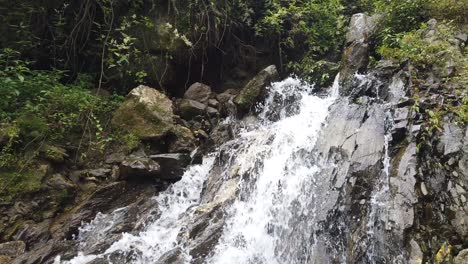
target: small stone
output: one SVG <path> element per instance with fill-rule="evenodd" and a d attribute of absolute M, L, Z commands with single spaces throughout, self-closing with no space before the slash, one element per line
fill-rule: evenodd
<path fill-rule="evenodd" d="M 88 176 L 99 178 L 107 178 L 111 173 L 111 169 L 103 168 L 98 168 L 100 169 L 96 169 L 88 171 Z"/>
<path fill-rule="evenodd" d="M 456 184 L 456 189 L 459 194 L 464 194 L 466 192 L 463 187 L 458 184 Z"/>
<path fill-rule="evenodd" d="M 207 107 L 206 110 L 209 116 L 215 116 L 219 115 L 219 114 L 218 110 L 212 107 Z"/>
<path fill-rule="evenodd" d="M 413 240 L 411 240 L 410 243 L 410 258 L 408 263 L 411 264 L 422 264 L 423 262 L 423 254 L 417 242 Z"/>
<path fill-rule="evenodd" d="M 198 138 L 204 139 L 204 140 L 209 138 L 209 136 L 204 130 L 200 129 L 195 131 L 194 130 L 194 135 Z"/>
<path fill-rule="evenodd" d="M 86 177 L 85 180 L 86 181 L 88 182 L 99 183 L 99 180 L 95 177 Z"/>
<path fill-rule="evenodd" d="M 189 99 L 182 99 L 179 104 L 178 107 L 178 113 L 182 118 L 186 120 L 190 120 L 196 117 L 197 116 L 203 116 L 207 107 L 206 105 L 197 101 Z"/>
<path fill-rule="evenodd" d="M 152 179 L 157 178 L 160 174 L 160 167 L 158 163 L 148 158 L 144 157 L 129 157 L 121 163 L 120 168 L 120 179 L 127 180 L 135 180 Z"/>
<path fill-rule="evenodd" d="M 467 200 L 465 196 L 463 195 L 461 195 L 460 198 L 462 202 L 462 203 L 466 203 Z"/>
<path fill-rule="evenodd" d="M 455 171 L 453 171 L 452 174 L 453 176 L 458 177 L 459 174 Z"/>
<path fill-rule="evenodd" d="M 427 196 L 428 195 L 428 191 L 424 182 L 421 182 L 421 191 L 423 195 L 423 196 Z"/>
<path fill-rule="evenodd" d="M 467 264 L 468 262 L 468 249 L 463 249 L 465 250 L 460 251 L 456 257 L 454 259 L 454 264 Z"/>
<path fill-rule="evenodd" d="M 112 168 L 111 177 L 112 179 L 117 180 L 120 174 L 120 171 L 119 166 L 115 165 Z"/>
<path fill-rule="evenodd" d="M 208 101 L 208 105 L 214 108 L 218 108 L 219 104 L 218 100 L 214 99 L 209 99 Z"/>
<path fill-rule="evenodd" d="M 452 156 L 452 158 L 450 158 L 447 164 L 450 166 L 453 166 L 451 165 L 455 164 L 455 160 Z"/>
<path fill-rule="evenodd" d="M 421 125 L 413 125 L 411 131 L 414 135 L 415 134 L 418 133 L 421 129 Z"/>

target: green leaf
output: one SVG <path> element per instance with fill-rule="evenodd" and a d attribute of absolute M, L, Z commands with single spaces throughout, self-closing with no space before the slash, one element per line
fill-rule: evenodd
<path fill-rule="evenodd" d="M 21 83 L 24 82 L 24 78 L 25 80 L 24 76 L 20 75 L 22 74 L 17 74 L 17 76 Z"/>

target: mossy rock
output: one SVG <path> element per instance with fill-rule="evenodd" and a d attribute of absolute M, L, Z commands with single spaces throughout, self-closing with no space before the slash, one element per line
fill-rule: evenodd
<path fill-rule="evenodd" d="M 196 140 L 191 130 L 185 127 L 180 125 L 175 125 L 171 131 L 173 138 L 170 143 L 169 146 L 169 152 L 174 153 L 187 153 L 192 151 L 196 146 Z"/>
<path fill-rule="evenodd" d="M 112 120 L 112 125 L 117 128 L 125 132 L 136 134 L 141 140 L 158 140 L 166 136 L 173 126 L 174 117 L 172 101 L 165 95 L 155 89 L 146 86 L 140 85 L 129 93 L 126 100 L 115 113 Z"/>
<path fill-rule="evenodd" d="M 266 87 L 275 81 L 279 81 L 279 75 L 275 66 L 271 65 L 266 68 L 259 73 L 251 80 L 247 84 L 241 91 L 240 94 L 235 97 L 234 102 L 237 106 L 239 111 L 244 113 L 250 110 L 258 101 L 262 99 L 266 92 Z"/>
<path fill-rule="evenodd" d="M 69 156 L 66 152 L 66 150 L 60 147 L 46 144 L 45 145 L 41 147 L 40 152 L 41 156 L 45 158 L 45 159 L 55 163 L 61 163 L 65 161 L 65 159 L 69 157 Z"/>
<path fill-rule="evenodd" d="M 42 182 L 47 175 L 49 170 L 47 165 L 41 165 L 36 168 L 26 171 L 22 172 L 18 172 L 10 171 L 0 172 L 0 202 L 9 202 L 18 197 L 41 190 L 42 186 Z"/>

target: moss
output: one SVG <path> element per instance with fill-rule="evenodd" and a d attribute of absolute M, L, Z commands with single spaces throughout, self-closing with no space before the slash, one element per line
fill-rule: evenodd
<path fill-rule="evenodd" d="M 6 234 L 3 237 L 4 240 L 6 241 L 10 240 L 13 236 L 24 224 L 24 220 L 18 220 L 9 228 L 5 230 Z M 3 234 L 3 231 L 2 232 Z"/>
<path fill-rule="evenodd" d="M 437 264 L 445 264 L 452 263 L 452 255 L 453 247 L 449 244 L 446 241 L 441 247 L 437 253 L 435 257 L 434 263 Z"/>
<path fill-rule="evenodd" d="M 146 106 L 140 103 L 132 101 L 128 101 L 117 110 L 112 121 L 113 125 L 125 132 L 136 135 L 141 139 L 157 138 L 165 135 L 171 128 L 172 124 L 166 122 L 157 116 L 151 113 L 146 107 Z M 161 116 L 165 114 L 163 110 L 155 107 L 151 110 L 161 113 Z"/>
<path fill-rule="evenodd" d="M 43 179 L 45 175 L 43 171 L 37 170 L 38 171 L 18 172 L 0 172 L 0 200 L 6 201 L 10 201 L 16 197 L 35 192 L 40 190 Z"/>

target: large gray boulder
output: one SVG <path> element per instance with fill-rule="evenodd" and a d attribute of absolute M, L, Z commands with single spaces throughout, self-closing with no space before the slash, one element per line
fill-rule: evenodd
<path fill-rule="evenodd" d="M 379 23 L 381 19 L 381 15 L 375 14 L 377 15 L 369 16 L 363 13 L 353 14 L 346 36 L 346 47 L 343 53 L 342 62 L 339 81 L 341 85 L 340 89 L 340 93 L 347 96 L 350 92 L 350 87 L 354 74 L 358 72 L 361 73 L 366 71 L 369 63 L 369 57 L 370 43 L 378 28 Z"/>
<path fill-rule="evenodd" d="M 208 104 L 208 101 L 215 96 L 210 87 L 204 84 L 197 82 L 196 82 L 189 87 L 185 93 L 183 97 L 184 99 L 188 99 L 192 100 L 197 101 L 204 104 Z"/>
<path fill-rule="evenodd" d="M 174 121 L 173 106 L 172 101 L 165 95 L 155 89 L 142 85 L 140 85 L 131 91 L 124 102 L 115 113 L 112 120 L 112 124 L 116 127 L 122 130 L 134 133 L 142 139 L 161 139 L 171 130 Z"/>
<path fill-rule="evenodd" d="M 350 23 L 349 28 L 346 34 L 346 43 L 349 44 L 354 42 L 365 43 L 369 41 L 369 39 L 375 31 L 382 17 L 381 15 L 377 14 L 371 16 L 361 13 L 357 13 L 352 16 Z"/>
<path fill-rule="evenodd" d="M 273 82 L 279 80 L 279 75 L 275 65 L 271 65 L 261 71 L 251 80 L 247 84 L 241 91 L 240 94 L 235 97 L 234 102 L 238 108 L 239 111 L 244 113 L 249 111 L 265 94 L 266 88 L 268 86 Z"/>

